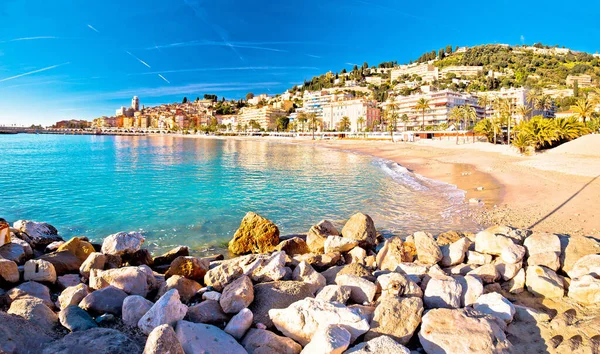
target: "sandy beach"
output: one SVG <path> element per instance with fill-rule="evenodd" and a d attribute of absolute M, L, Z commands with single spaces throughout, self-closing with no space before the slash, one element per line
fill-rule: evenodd
<path fill-rule="evenodd" d="M 481 200 L 481 204 L 472 208 L 474 216 L 483 226 L 503 224 L 540 231 L 600 237 L 600 177 L 600 157 L 596 151 L 600 150 L 600 136 L 587 136 L 585 144 L 576 141 L 561 146 L 554 151 L 528 156 L 521 156 L 510 147 L 478 142 L 462 142 L 457 146 L 455 139 L 439 141 L 423 141 L 415 143 L 345 139 L 341 140 L 312 140 L 281 138 L 239 137 L 235 139 L 251 139 L 319 146 L 325 148 L 355 152 L 392 160 L 420 175 L 453 184 L 467 192 L 466 200 L 473 198 Z"/>

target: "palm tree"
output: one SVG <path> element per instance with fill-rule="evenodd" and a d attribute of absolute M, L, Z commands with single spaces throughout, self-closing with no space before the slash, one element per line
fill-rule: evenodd
<path fill-rule="evenodd" d="M 458 146 L 458 132 L 460 129 L 460 123 L 462 119 L 463 114 L 463 110 L 461 106 L 456 106 L 451 109 L 449 116 L 449 120 L 455 124 L 456 138 L 456 143 Z"/>
<path fill-rule="evenodd" d="M 497 142 L 497 130 L 501 130 L 501 123 L 506 114 L 507 100 L 503 98 L 499 98 L 495 100 L 494 99 L 493 104 L 495 115 L 491 119 L 492 126 L 494 130 L 494 144 L 498 143 Z"/>
<path fill-rule="evenodd" d="M 422 123 L 423 121 L 422 130 L 426 129 L 425 128 L 425 112 L 429 110 L 430 110 L 429 102 L 430 101 L 424 98 L 420 98 L 417 102 L 416 107 L 415 105 L 415 110 L 422 113 Z"/>
<path fill-rule="evenodd" d="M 390 99 L 388 102 L 386 113 L 387 118 L 389 122 L 389 124 L 388 129 L 389 129 L 392 141 L 393 143 L 393 133 L 396 129 L 398 115 L 396 111 L 398 106 L 397 105 L 393 100 L 394 99 Z"/>
<path fill-rule="evenodd" d="M 301 124 L 301 129 L 303 133 L 304 131 L 304 125 L 307 120 L 308 120 L 307 115 L 305 112 L 300 112 L 297 118 L 298 120 Z"/>
<path fill-rule="evenodd" d="M 521 105 L 517 107 L 516 112 L 521 118 L 522 121 L 528 120 L 530 117 L 531 112 L 532 114 L 532 109 L 529 107 L 525 105 Z"/>
<path fill-rule="evenodd" d="M 361 131 L 365 122 L 365 118 L 363 116 L 359 116 L 357 119 L 357 132 Z"/>
<path fill-rule="evenodd" d="M 488 96 L 486 95 L 482 95 L 478 97 L 478 104 L 483 108 L 484 112 L 484 119 L 487 118 L 487 110 L 489 103 L 490 105 L 490 100 Z"/>
<path fill-rule="evenodd" d="M 594 110 L 594 106 L 588 96 L 585 96 L 578 99 L 577 100 L 575 105 L 571 106 L 571 110 L 573 110 L 578 118 L 582 119 L 585 125 L 587 118 L 591 117 Z"/>
<path fill-rule="evenodd" d="M 310 126 L 312 130 L 312 140 L 315 140 L 315 136 L 316 124 L 318 121 L 318 119 L 315 113 L 309 113 L 307 116 Z"/>
<path fill-rule="evenodd" d="M 343 117 L 342 117 L 339 123 L 339 127 L 341 131 L 345 131 L 350 127 L 351 123 L 349 117 L 345 116 Z"/>
<path fill-rule="evenodd" d="M 409 118 L 407 114 L 403 114 L 400 118 L 400 119 L 404 124 L 404 130 L 406 133 L 407 129 L 407 123 L 409 120 Z"/>
<path fill-rule="evenodd" d="M 463 113 L 463 117 L 465 124 L 465 128 L 466 128 L 470 125 L 467 123 L 471 122 L 474 124 L 476 123 L 478 116 L 477 118 L 477 113 L 474 107 L 472 106 L 465 105 L 462 109 Z M 473 132 L 473 142 L 475 142 L 474 140 L 475 138 Z"/>

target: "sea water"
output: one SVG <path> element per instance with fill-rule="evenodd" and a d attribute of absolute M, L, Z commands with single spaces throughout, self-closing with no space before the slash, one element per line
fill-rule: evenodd
<path fill-rule="evenodd" d="M 0 135 L 0 216 L 11 222 L 22 219 L 48 222 L 56 227 L 65 239 L 75 236 L 86 236 L 94 241 L 100 241 L 107 235 L 121 231 L 140 231 L 145 235 L 147 247 L 157 252 L 179 245 L 187 245 L 197 252 L 209 252 L 224 245 L 232 237 L 245 213 L 253 211 L 268 218 L 278 225 L 282 235 L 307 232 L 311 226 L 323 219 L 328 219 L 341 229 L 345 220 L 358 211 L 371 215 L 382 235 L 404 235 L 423 230 L 434 234 L 451 229 L 474 230 L 477 226 L 468 216 L 463 192 L 453 186 L 416 175 L 396 163 L 363 155 L 311 146 L 233 139 L 188 138 L 171 136 L 155 136 L 145 137 L 111 136 L 33 135 Z"/>

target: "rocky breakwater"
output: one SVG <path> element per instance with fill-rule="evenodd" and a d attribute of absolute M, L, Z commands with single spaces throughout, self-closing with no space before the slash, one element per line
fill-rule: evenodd
<path fill-rule="evenodd" d="M 341 230 L 325 220 L 311 227 L 306 235 L 280 238 L 278 226 L 257 214 L 247 213 L 228 248 L 239 256 L 226 260 L 220 255 L 202 258 L 191 256 L 184 245 L 154 258 L 144 247 L 144 236 L 135 232 L 121 232 L 108 236 L 98 245 L 81 236 L 65 242 L 51 225 L 29 221 L 16 221 L 12 227 L 3 222 L 0 255 L 0 352 L 7 353 L 258 353 L 467 353 L 597 352 L 600 341 L 598 334 L 600 290 L 600 244 L 594 239 L 532 232 L 504 226 L 491 227 L 476 234 L 449 231 L 436 236 L 423 232 L 380 240 L 372 218 L 361 213 L 351 216 Z"/>

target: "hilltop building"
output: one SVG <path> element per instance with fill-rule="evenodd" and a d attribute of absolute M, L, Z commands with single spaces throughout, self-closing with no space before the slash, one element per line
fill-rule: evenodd
<path fill-rule="evenodd" d="M 402 65 L 391 70 L 391 80 L 392 82 L 399 79 L 401 76 L 406 75 L 411 76 L 416 75 L 422 78 L 423 82 L 433 82 L 439 78 L 439 69 L 431 63 L 424 63 L 420 64 Z"/>
<path fill-rule="evenodd" d="M 131 108 L 135 111 L 139 111 L 139 98 L 136 96 L 135 95 L 132 99 L 132 101 Z"/>
<path fill-rule="evenodd" d="M 570 87 L 574 85 L 575 82 L 577 82 L 579 87 L 591 87 L 592 85 L 592 76 L 583 74 L 579 75 L 568 75 L 566 81 L 566 85 Z"/>

